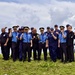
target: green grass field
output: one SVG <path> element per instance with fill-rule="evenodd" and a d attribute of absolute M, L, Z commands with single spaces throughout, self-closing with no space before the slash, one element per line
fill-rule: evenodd
<path fill-rule="evenodd" d="M 11 60 L 7 61 L 2 60 L 2 56 L 0 56 L 0 75 L 75 75 L 75 62 L 70 63 L 66 63 L 66 64 L 60 62 L 59 60 L 56 62 L 55 63 L 49 60 L 49 57 L 47 62 L 45 61 L 43 61 L 43 59 L 39 62 L 40 61 L 35 61 L 27 62 L 27 61 L 23 63 L 24 62 L 20 62 L 18 61 L 14 62 L 10 59 Z"/>

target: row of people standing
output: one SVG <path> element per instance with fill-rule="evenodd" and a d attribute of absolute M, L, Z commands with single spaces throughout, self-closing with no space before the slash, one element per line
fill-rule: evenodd
<path fill-rule="evenodd" d="M 16 29 L 20 26 L 13 26 L 13 33 L 11 28 L 8 29 L 8 33 L 4 30 L 7 28 L 2 28 L 1 30 L 2 32 L 0 36 L 1 50 L 3 55 L 3 59 L 6 60 L 10 59 L 9 58 L 10 52 L 10 47 L 11 49 L 11 56 L 14 62 L 15 61 L 18 59 L 21 61 L 23 60 L 23 62 L 26 61 L 27 57 L 28 58 L 28 62 L 32 61 L 31 60 L 32 54 L 32 49 L 33 51 L 33 56 L 34 60 L 41 60 L 41 56 L 42 50 L 43 48 L 44 58 L 45 62 L 47 59 L 47 51 L 49 48 L 49 54 L 52 61 L 56 62 L 57 59 L 59 59 L 62 61 L 60 62 L 65 62 L 69 61 L 70 62 L 74 61 L 74 54 L 73 45 L 73 41 L 75 37 L 75 35 L 73 31 L 72 30 L 72 26 L 68 24 L 66 27 L 67 27 L 67 29 L 65 32 L 65 28 L 64 26 L 60 26 L 60 30 L 58 29 L 58 25 L 55 25 L 54 27 L 55 29 L 48 27 L 47 28 L 47 32 L 44 32 L 44 28 L 43 27 L 39 28 L 40 32 L 40 34 L 38 34 L 36 29 L 34 28 L 35 27 L 31 28 L 31 31 L 33 32 L 29 33 L 29 27 L 27 26 L 23 27 L 23 26 L 18 30 Z"/>

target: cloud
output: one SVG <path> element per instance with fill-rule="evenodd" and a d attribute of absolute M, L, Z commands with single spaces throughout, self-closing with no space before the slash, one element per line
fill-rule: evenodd
<path fill-rule="evenodd" d="M 51 7 L 53 9 L 50 9 L 51 20 L 51 24 L 58 23 L 56 24 L 63 25 L 67 25 L 65 24 L 70 23 L 73 27 L 75 23 L 74 18 L 75 20 L 75 13 L 74 6 L 75 8 L 75 3 L 69 2 L 67 2 L 63 1 L 65 2 L 53 1 Z"/>
<path fill-rule="evenodd" d="M 47 25 L 51 24 L 48 22 L 50 22 L 50 18 L 48 12 L 50 10 L 46 9 L 48 8 L 43 5 L 37 5 L 31 4 L 33 5 L 26 4 L 22 4 L 12 3 L 0 2 L 0 11 L 1 9 L 0 16 L 0 23 L 1 27 L 6 26 L 8 26 L 9 27 L 17 24 L 22 25 L 27 25 L 31 27 L 33 26 L 39 28 L 37 27 L 43 26 L 47 27 L 44 25 L 48 24 Z"/>
<path fill-rule="evenodd" d="M 71 2 L 75 2 L 75 0 L 57 0 L 60 1 L 64 1 Z"/>
<path fill-rule="evenodd" d="M 48 26 L 52 27 L 54 24 L 63 25 L 67 25 L 65 24 L 70 23 L 74 28 L 75 20 L 75 12 L 74 8 L 75 10 L 74 6 L 75 8 L 75 3 L 71 2 L 67 2 L 63 1 L 63 2 L 55 0 L 54 0 L 50 1 L 50 2 L 51 3 L 47 2 L 44 4 L 39 4 L 42 2 L 35 4 L 35 2 L 30 4 L 26 3 L 20 4 L 22 3 L 16 3 L 10 2 L 12 3 L 6 2 L 0 2 L 0 27 L 4 27 L 5 26 L 10 27 L 14 25 L 19 24 L 20 26 L 25 25 L 29 25 L 27 26 L 33 27 L 33 26 L 37 28 L 37 29 L 42 26 L 46 27 Z"/>

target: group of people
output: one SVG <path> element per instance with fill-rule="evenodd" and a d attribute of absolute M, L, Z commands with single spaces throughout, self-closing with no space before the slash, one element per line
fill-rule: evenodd
<path fill-rule="evenodd" d="M 11 51 L 11 58 L 12 58 L 14 62 L 15 62 L 18 58 L 20 62 L 21 61 L 25 62 L 27 59 L 29 63 L 30 62 L 33 55 L 33 59 L 36 60 L 40 61 L 41 59 L 42 53 L 43 51 L 43 55 L 44 61 L 47 61 L 48 51 L 49 53 L 50 59 L 54 62 L 56 62 L 57 59 L 61 60 L 61 62 L 73 62 L 74 60 L 74 47 L 73 42 L 75 38 L 75 32 L 72 31 L 72 26 L 68 24 L 66 25 L 66 31 L 64 26 L 62 26 L 58 27 L 58 25 L 54 25 L 54 28 L 47 27 L 47 31 L 45 33 L 45 29 L 42 27 L 39 28 L 40 32 L 41 33 L 37 33 L 37 29 L 33 27 L 31 28 L 31 32 L 29 32 L 30 28 L 27 26 L 23 26 L 19 28 L 19 26 L 13 26 L 12 28 L 8 28 L 8 32 L 6 32 L 6 29 L 7 27 L 1 29 L 0 40 L 1 49 L 4 61 L 5 60 L 9 60 L 10 56 L 10 49 Z M 13 32 L 12 30 L 13 27 Z"/>

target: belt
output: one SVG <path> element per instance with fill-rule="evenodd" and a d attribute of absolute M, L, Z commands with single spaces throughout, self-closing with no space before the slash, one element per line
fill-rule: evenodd
<path fill-rule="evenodd" d="M 28 43 L 24 42 L 22 43 L 27 44 L 31 44 L 27 42 Z"/>
<path fill-rule="evenodd" d="M 45 42 L 40 42 L 40 44 L 45 44 Z"/>

